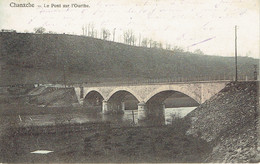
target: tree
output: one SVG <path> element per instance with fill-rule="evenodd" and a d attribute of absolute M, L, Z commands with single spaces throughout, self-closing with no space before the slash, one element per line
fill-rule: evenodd
<path fill-rule="evenodd" d="M 152 47 L 155 48 L 157 48 L 158 43 L 156 42 L 158 41 L 153 41 L 152 43 Z"/>
<path fill-rule="evenodd" d="M 87 36 L 94 37 L 94 24 L 93 23 L 89 23 L 88 25 L 87 32 Z"/>
<path fill-rule="evenodd" d="M 132 45 L 136 45 L 137 39 L 137 38 L 134 34 L 132 30 L 128 30 L 124 32 L 124 43 L 127 44 Z"/>
<path fill-rule="evenodd" d="M 153 44 L 153 40 L 150 38 L 148 42 L 150 47 L 151 48 Z"/>
<path fill-rule="evenodd" d="M 97 34 L 98 34 L 97 30 L 94 30 L 94 37 L 97 38 Z"/>
<path fill-rule="evenodd" d="M 37 27 L 39 28 L 34 28 L 35 33 L 38 34 L 42 34 L 47 30 L 43 27 Z"/>
<path fill-rule="evenodd" d="M 105 40 L 109 40 L 110 36 L 110 33 L 108 29 L 103 28 L 102 31 L 102 39 Z"/>
<path fill-rule="evenodd" d="M 114 28 L 113 31 L 113 43 L 115 40 L 115 34 L 116 28 Z"/>
<path fill-rule="evenodd" d="M 167 43 L 166 46 L 166 50 L 170 50 L 171 49 L 171 45 Z"/>
<path fill-rule="evenodd" d="M 160 49 L 164 48 L 163 47 L 163 46 L 162 42 L 160 42 L 157 44 Z"/>
<path fill-rule="evenodd" d="M 136 35 L 132 35 L 131 37 L 131 41 L 132 45 L 135 45 L 137 40 L 138 39 L 134 36 Z M 130 45 L 131 45 L 131 44 L 130 43 Z"/>
<path fill-rule="evenodd" d="M 141 46 L 146 47 L 148 46 L 148 39 L 147 38 L 143 38 L 141 45 Z"/>
<path fill-rule="evenodd" d="M 175 46 L 173 50 L 175 52 L 184 52 L 184 49 L 180 47 L 176 46 Z"/>
<path fill-rule="evenodd" d="M 204 55 L 204 52 L 199 49 L 196 49 L 194 52 L 195 54 Z"/>
<path fill-rule="evenodd" d="M 47 33 L 52 34 L 57 34 L 57 33 L 53 31 L 50 31 Z"/>
<path fill-rule="evenodd" d="M 124 43 L 127 44 L 131 45 L 132 41 L 133 34 L 132 30 L 127 30 L 129 31 L 125 31 L 124 34 Z"/>

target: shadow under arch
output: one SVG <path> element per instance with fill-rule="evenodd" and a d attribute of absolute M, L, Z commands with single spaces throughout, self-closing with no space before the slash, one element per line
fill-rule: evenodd
<path fill-rule="evenodd" d="M 193 98 L 188 95 L 178 91 L 172 90 L 164 90 L 162 91 L 161 91 L 157 93 L 152 96 L 147 100 L 146 99 L 146 103 L 147 105 L 152 104 L 161 104 L 167 99 L 171 97 L 173 97 L 172 99 L 176 98 L 177 99 L 185 98 L 186 104 L 188 100 L 189 102 L 190 100 L 190 103 L 195 105 L 196 106 L 200 105 L 198 104 L 200 103 Z M 189 106 L 188 104 L 185 106 Z M 182 99 L 181 101 L 183 101 Z"/>
<path fill-rule="evenodd" d="M 134 91 L 126 87 L 120 87 L 118 88 L 117 88 L 110 93 L 107 97 L 107 101 L 114 95 L 118 92 L 126 92 L 131 94 L 132 95 L 140 102 L 142 101 L 141 97 Z"/>
<path fill-rule="evenodd" d="M 146 97 L 144 100 L 144 103 L 146 103 L 153 97 L 159 93 L 164 92 L 169 92 L 167 91 L 173 92 L 171 91 L 175 92 L 178 92 L 183 94 L 191 98 L 197 102 L 199 105 L 201 102 L 201 98 L 200 91 L 198 94 L 198 90 L 197 92 L 196 88 L 183 87 L 179 86 L 174 86 L 170 85 L 168 86 L 163 86 L 153 91 L 148 95 Z M 170 93 L 165 93 L 168 94 L 172 94 Z"/>
<path fill-rule="evenodd" d="M 197 107 L 199 104 L 199 103 L 191 97 L 185 94 L 178 91 L 173 90 L 169 90 L 165 89 L 167 90 L 161 90 L 155 94 L 150 96 L 149 99 L 146 100 L 145 105 L 145 112 L 142 114 L 145 116 L 142 121 L 142 123 L 148 124 L 151 125 L 164 125 L 166 121 L 165 109 L 166 107 L 165 100 L 171 97 L 171 98 L 181 100 L 178 98 L 186 97 L 184 98 L 188 98 L 188 101 L 192 101 Z"/>
<path fill-rule="evenodd" d="M 83 106 L 87 108 L 89 112 L 90 111 L 96 111 L 101 112 L 102 110 L 102 102 L 104 99 L 104 98 L 101 94 L 101 93 L 95 90 L 92 90 L 88 92 L 85 97 L 83 102 Z"/>
<path fill-rule="evenodd" d="M 137 105 L 139 102 L 138 98 L 132 93 L 130 91 L 126 90 L 116 90 L 118 91 L 112 92 L 112 93 L 107 101 L 111 106 L 112 109 L 113 107 L 113 110 L 136 110 L 138 108 Z"/>

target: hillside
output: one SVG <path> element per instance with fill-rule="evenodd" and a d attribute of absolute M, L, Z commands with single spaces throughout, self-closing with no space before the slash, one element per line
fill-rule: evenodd
<path fill-rule="evenodd" d="M 62 34 L 40 34 L 18 33 L 6 33 L 0 32 L 0 54 L 1 78 L 0 85 L 15 83 L 50 83 L 63 81 L 63 70 L 65 70 L 66 80 L 69 83 L 91 82 L 98 81 L 126 81 L 132 79 L 145 79 L 168 78 L 184 77 L 189 78 L 201 76 L 205 77 L 216 78 L 223 77 L 225 71 L 225 77 L 230 76 L 234 76 L 234 58 L 228 57 L 222 57 L 193 54 L 189 52 L 171 51 L 159 49 L 132 46 L 83 36 L 78 36 Z M 245 57 L 238 57 L 238 67 L 239 75 L 253 77 L 253 65 L 258 63 L 256 59 Z"/>
<path fill-rule="evenodd" d="M 185 117 L 192 120 L 192 124 L 187 133 L 196 136 L 198 136 L 211 144 L 214 150 L 207 156 L 206 162 L 226 162 L 230 163 L 237 162 L 252 162 L 256 157 L 256 153 L 257 139 L 258 139 L 256 127 L 257 115 L 257 90 L 258 84 L 255 82 L 240 82 L 236 83 L 229 83 L 223 90 L 190 113 Z"/>

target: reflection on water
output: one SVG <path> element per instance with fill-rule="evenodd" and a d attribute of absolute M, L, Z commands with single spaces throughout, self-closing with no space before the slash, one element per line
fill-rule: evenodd
<path fill-rule="evenodd" d="M 124 114 L 117 114 L 105 115 L 101 113 L 97 113 L 75 114 L 54 114 L 56 115 L 50 114 L 40 115 L 22 116 L 20 124 L 24 126 L 29 126 L 34 125 L 38 126 L 45 125 L 53 125 L 61 123 L 76 123 L 93 122 L 97 122 L 108 121 L 114 124 L 119 125 L 134 125 L 138 124 L 138 111 L 136 110 L 125 110 Z M 197 107 L 181 107 L 179 108 L 166 108 L 164 112 L 159 112 L 160 116 L 159 117 L 158 113 L 154 115 L 151 115 L 151 117 L 154 121 L 160 119 L 158 120 L 164 123 L 162 124 L 169 124 L 171 123 L 172 115 L 174 114 L 178 116 L 183 117 L 196 108 Z"/>
<path fill-rule="evenodd" d="M 189 113 L 197 107 L 180 107 L 178 108 L 166 108 L 165 111 L 165 124 L 171 124 L 172 119 L 172 115 L 175 114 L 175 115 L 180 117 L 182 118 L 188 114 Z"/>
<path fill-rule="evenodd" d="M 175 115 L 182 118 L 188 114 L 189 113 L 197 107 L 180 107 L 178 108 L 165 108 L 164 115 L 164 120 L 165 124 L 171 124 L 172 120 L 172 115 Z M 138 123 L 138 112 L 137 110 L 133 110 L 133 113 L 132 112 L 131 110 L 126 110 L 121 120 L 129 122 L 134 122 L 135 124 Z M 159 116 L 155 116 L 153 117 L 157 117 Z M 134 113 L 134 116 L 133 114 Z"/>

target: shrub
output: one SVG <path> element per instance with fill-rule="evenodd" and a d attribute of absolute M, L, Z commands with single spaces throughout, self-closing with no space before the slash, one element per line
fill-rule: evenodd
<path fill-rule="evenodd" d="M 171 124 L 172 128 L 174 128 L 174 131 L 179 132 L 185 134 L 188 129 L 190 126 L 190 121 L 187 119 L 181 118 L 180 114 L 173 114 L 171 115 L 172 119 Z"/>

